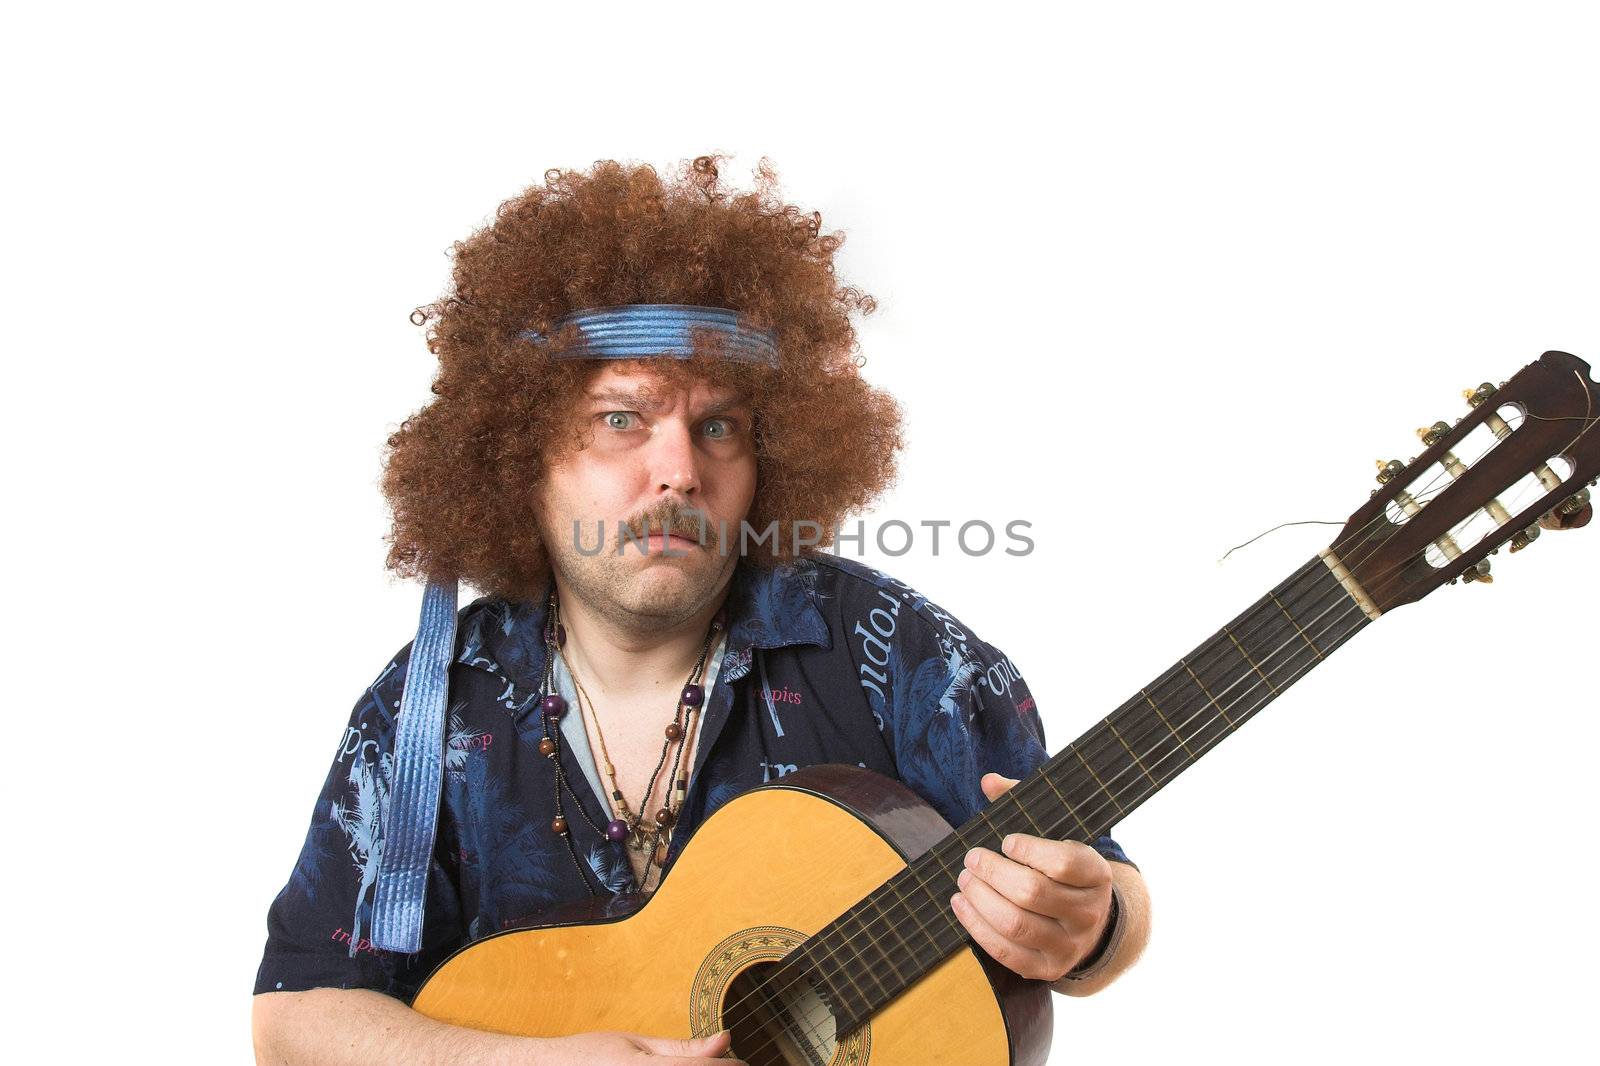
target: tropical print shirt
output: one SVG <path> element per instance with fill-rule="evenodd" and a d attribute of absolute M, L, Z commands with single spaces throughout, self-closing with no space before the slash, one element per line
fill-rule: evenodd
<path fill-rule="evenodd" d="M 543 626 L 546 602 L 482 597 L 460 609 L 450 680 L 444 785 L 435 851 L 428 878 L 422 950 L 411 955 L 377 949 L 368 939 L 395 729 L 411 644 L 401 649 L 361 694 L 340 737 L 299 858 L 267 915 L 268 936 L 254 992 L 307 990 L 314 987 L 369 988 L 409 1001 L 438 964 L 458 948 L 503 929 L 533 924 L 551 907 L 591 899 L 621 899 L 637 889 L 624 845 L 593 832 L 611 817 L 569 744 L 560 745 L 564 771 L 589 817 L 567 817 L 579 863 L 550 825 L 555 815 L 553 771 L 536 749 L 543 735 L 537 705 L 544 668 Z M 816 763 L 852 764 L 899 779 L 956 827 L 987 804 L 978 782 L 985 771 L 1021 779 L 1046 760 L 1042 721 L 1022 675 L 1005 655 L 912 588 L 859 562 L 821 553 L 771 568 L 740 562 L 730 583 L 725 650 L 704 706 L 693 770 L 661 880 L 704 819 L 740 792 Z M 1114 838 L 1102 836 L 1093 845 L 1110 860 L 1129 862 Z"/>

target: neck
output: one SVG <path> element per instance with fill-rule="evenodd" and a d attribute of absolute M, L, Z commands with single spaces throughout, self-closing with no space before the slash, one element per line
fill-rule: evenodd
<path fill-rule="evenodd" d="M 588 604 L 557 576 L 555 582 L 560 600 L 560 620 L 567 634 L 562 653 L 583 678 L 586 686 L 620 700 L 652 698 L 679 691 L 698 659 L 707 640 L 712 620 L 727 596 L 730 581 L 726 581 L 698 610 L 672 624 L 655 619 L 642 619 L 636 624 L 601 611 Z"/>

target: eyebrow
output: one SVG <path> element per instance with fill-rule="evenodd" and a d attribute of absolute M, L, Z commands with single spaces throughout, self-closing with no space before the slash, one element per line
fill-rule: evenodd
<path fill-rule="evenodd" d="M 649 413 L 657 412 L 665 406 L 662 401 L 631 391 L 616 389 L 603 389 L 586 394 L 591 405 L 612 404 Z M 715 415 L 750 404 L 749 396 L 742 394 L 733 395 L 713 401 L 701 412 L 702 416 Z"/>

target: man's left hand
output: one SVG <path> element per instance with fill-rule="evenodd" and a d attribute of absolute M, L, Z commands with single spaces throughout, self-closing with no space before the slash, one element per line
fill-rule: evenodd
<path fill-rule="evenodd" d="M 1006 836 L 1000 852 L 976 847 L 967 852 L 966 867 L 957 878 L 960 891 L 951 900 L 955 914 L 974 939 L 995 960 L 1023 977 L 1055 982 L 1092 951 L 1106 930 L 1111 900 L 1112 872 L 1109 862 L 1094 849 L 1077 841 L 1059 841 L 1019 833 Z M 983 777 L 980 785 L 991 803 L 1018 782 L 991 772 Z"/>

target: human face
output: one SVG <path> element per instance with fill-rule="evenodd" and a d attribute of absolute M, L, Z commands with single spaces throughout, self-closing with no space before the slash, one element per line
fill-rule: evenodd
<path fill-rule="evenodd" d="M 734 392 L 700 383 L 670 391 L 652 370 L 607 365 L 596 372 L 577 402 L 589 439 L 583 448 L 557 458 L 547 469 L 540 501 L 544 536 L 556 578 L 594 610 L 627 627 L 673 625 L 694 617 L 721 591 L 739 556 L 736 550 L 719 551 L 718 529 L 728 529 L 727 544 L 737 546 L 740 524 L 747 516 L 757 485 L 751 405 Z M 603 522 L 604 549 L 595 550 Z M 637 539 L 623 541 L 625 528 Z"/>

